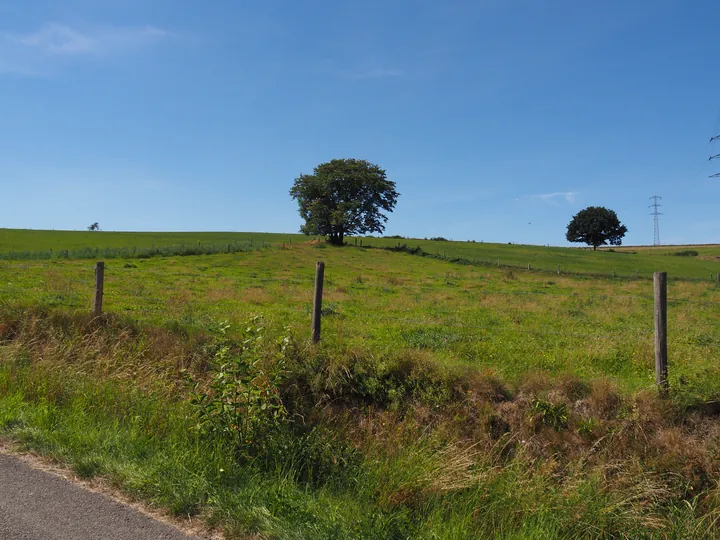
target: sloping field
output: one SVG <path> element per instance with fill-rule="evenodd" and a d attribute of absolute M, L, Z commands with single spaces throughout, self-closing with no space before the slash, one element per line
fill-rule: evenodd
<path fill-rule="evenodd" d="M 708 280 L 670 281 L 668 310 L 670 393 L 661 398 L 654 384 L 652 283 L 648 280 L 561 274 L 438 259 L 354 245 L 338 248 L 304 241 L 257 250 L 213 255 L 107 259 L 103 318 L 89 316 L 94 284 L 92 260 L 0 260 L 0 435 L 72 466 L 83 477 L 102 476 L 124 491 L 180 516 L 198 516 L 233 538 L 592 538 L 713 538 L 720 534 L 720 423 L 705 404 L 720 397 L 720 286 Z M 309 343 L 314 270 L 317 260 L 326 262 L 322 338 L 318 346 Z M 424 246 L 475 254 L 489 248 L 521 257 L 533 251 L 551 257 L 553 249 L 428 241 Z M 685 257 L 646 255 L 648 261 L 679 261 L 689 273 L 700 260 Z M 636 257 L 598 252 L 581 263 L 603 256 Z M 582 250 L 557 250 L 587 256 Z"/>
<path fill-rule="evenodd" d="M 273 327 L 292 326 L 300 336 L 309 330 L 315 260 L 326 260 L 324 339 L 328 345 L 346 351 L 355 348 L 376 353 L 410 348 L 419 350 L 440 362 L 460 363 L 485 369 L 490 368 L 508 378 L 539 369 L 555 374 L 569 372 L 584 376 L 612 376 L 629 389 L 653 386 L 653 316 L 652 283 L 645 280 L 579 278 L 481 266 L 455 265 L 448 262 L 382 250 L 349 247 L 327 248 L 321 244 L 289 246 L 285 249 L 212 256 L 116 260 L 106 262 L 106 310 L 151 325 L 203 329 L 225 319 L 237 326 L 253 315 L 262 313 Z M 674 377 L 720 386 L 720 380 L 707 381 L 704 370 L 718 354 L 720 318 L 720 292 L 715 283 L 676 282 L 670 285 L 669 335 Z M 0 262 L 0 301 L 13 302 L 19 300 L 57 308 L 76 310 L 89 309 L 93 288 L 93 261 L 54 261 Z"/>
<path fill-rule="evenodd" d="M 349 244 L 375 247 L 420 249 L 423 253 L 445 259 L 460 259 L 477 264 L 500 267 L 524 268 L 553 272 L 625 276 L 650 278 L 655 271 L 667 271 L 671 278 L 706 280 L 716 280 L 720 267 L 720 246 L 643 248 L 626 247 L 615 250 L 604 249 L 594 252 L 590 249 L 470 242 L 434 241 L 430 240 L 362 237 L 346 239 Z M 30 259 L 43 258 L 87 258 L 146 257 L 160 255 L 210 253 L 266 248 L 276 248 L 317 240 L 303 235 L 291 234 L 226 232 L 170 233 L 60 231 L 43 231 L 8 229 L 0 229 L 0 258 Z M 697 250 L 700 256 L 679 256 L 675 253 Z"/>

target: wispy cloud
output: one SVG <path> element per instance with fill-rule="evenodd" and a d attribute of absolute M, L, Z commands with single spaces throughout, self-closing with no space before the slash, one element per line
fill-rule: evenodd
<path fill-rule="evenodd" d="M 34 31 L 25 33 L 11 32 L 0 32 L 0 72 L 9 72 L 22 75 L 37 75 L 47 71 L 52 62 L 62 57 L 99 57 L 138 50 L 171 35 L 168 31 L 152 26 L 126 27 L 102 26 L 73 27 L 68 25 L 53 22 L 44 25 Z"/>
<path fill-rule="evenodd" d="M 76 29 L 66 25 L 55 23 L 50 23 L 33 32 L 25 34 L 5 34 L 5 38 L 20 45 L 51 55 L 92 55 L 112 53 L 140 47 L 167 36 L 168 32 L 159 28 L 151 26 L 135 27 L 93 27 L 82 30 Z"/>
<path fill-rule="evenodd" d="M 536 194 L 527 196 L 523 198 L 554 204 L 558 204 L 563 201 L 571 204 L 577 201 L 578 192 L 570 191 L 565 192 L 555 192 L 543 194 Z"/>
<path fill-rule="evenodd" d="M 375 79 L 393 77 L 399 77 L 404 75 L 404 72 L 400 70 L 390 69 L 371 69 L 373 70 L 358 71 L 347 73 L 347 77 L 354 79 Z"/>

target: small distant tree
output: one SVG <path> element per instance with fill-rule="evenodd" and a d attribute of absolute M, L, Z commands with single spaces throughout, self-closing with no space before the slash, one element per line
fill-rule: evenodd
<path fill-rule="evenodd" d="M 96 222 L 87 227 L 90 232 L 91 231 L 98 231 L 100 230 L 98 222 Z"/>
<path fill-rule="evenodd" d="M 567 227 L 566 239 L 570 242 L 586 243 L 596 250 L 598 246 L 607 244 L 619 246 L 628 230 L 626 226 L 621 224 L 615 212 L 603 207 L 588 207 L 576 214 Z"/>
<path fill-rule="evenodd" d="M 395 188 L 395 183 L 387 179 L 386 172 L 379 166 L 364 160 L 350 159 L 336 159 L 315 167 L 312 175 L 301 174 L 295 181 L 290 191 L 290 196 L 298 202 L 300 215 L 305 221 L 300 230 L 304 234 L 326 236 L 331 244 L 342 245 L 345 236 L 375 232 L 382 233 L 388 218 L 383 212 L 392 212 L 399 195 Z"/>

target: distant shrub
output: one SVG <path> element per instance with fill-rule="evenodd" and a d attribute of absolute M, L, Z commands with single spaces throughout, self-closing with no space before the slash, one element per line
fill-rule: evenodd
<path fill-rule="evenodd" d="M 402 239 L 406 238 L 401 235 L 392 235 L 390 236 L 386 236 L 383 238 L 392 239 Z"/>
<path fill-rule="evenodd" d="M 694 250 L 685 250 L 681 251 L 677 251 L 673 253 L 674 256 L 695 257 L 699 255 L 698 251 Z"/>
<path fill-rule="evenodd" d="M 449 240 L 443 237 L 431 237 L 430 240 L 433 241 L 442 241 L 446 242 Z"/>

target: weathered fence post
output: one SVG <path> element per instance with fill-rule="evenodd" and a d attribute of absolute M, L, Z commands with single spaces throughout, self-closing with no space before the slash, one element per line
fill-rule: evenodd
<path fill-rule="evenodd" d="M 497 261 L 497 265 L 499 268 L 500 264 L 500 258 L 498 258 Z"/>
<path fill-rule="evenodd" d="M 560 269 L 560 265 L 558 265 L 557 268 L 557 273 L 559 274 L 561 273 Z"/>
<path fill-rule="evenodd" d="M 325 262 L 319 261 L 316 266 L 315 286 L 313 307 L 312 324 L 312 339 L 313 343 L 317 343 L 320 339 L 321 335 L 321 322 L 322 300 L 324 273 Z"/>
<path fill-rule="evenodd" d="M 662 393 L 666 392 L 668 388 L 668 364 L 667 341 L 667 272 L 656 272 L 654 275 L 654 305 L 655 353 L 656 383 Z"/>
<path fill-rule="evenodd" d="M 103 292 L 104 284 L 104 262 L 97 262 L 95 268 L 95 288 L 92 313 L 94 317 L 99 317 L 102 313 Z"/>
<path fill-rule="evenodd" d="M 528 263 L 527 268 L 529 270 L 531 270 L 531 265 L 532 264 Z"/>

